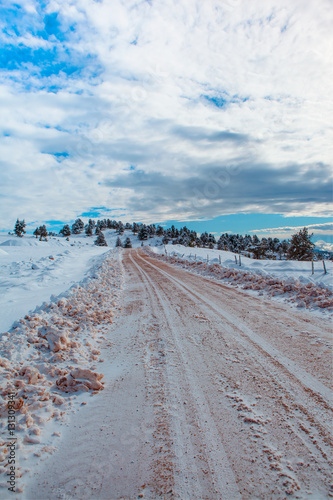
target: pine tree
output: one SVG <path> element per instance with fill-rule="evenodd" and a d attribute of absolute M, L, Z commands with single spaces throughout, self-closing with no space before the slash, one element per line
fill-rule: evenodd
<path fill-rule="evenodd" d="M 118 237 L 116 241 L 115 247 L 121 247 L 123 246 L 121 240 L 119 236 Z"/>
<path fill-rule="evenodd" d="M 139 229 L 139 224 L 138 224 L 134 222 L 132 226 L 132 231 L 134 234 L 138 233 Z"/>
<path fill-rule="evenodd" d="M 138 233 L 138 239 L 141 240 L 147 240 L 149 235 L 148 230 L 146 225 L 142 225 Z"/>
<path fill-rule="evenodd" d="M 156 226 L 153 224 L 152 224 L 147 227 L 148 233 L 149 238 L 152 238 L 156 233 Z"/>
<path fill-rule="evenodd" d="M 127 237 L 125 241 L 123 246 L 125 247 L 123 248 L 132 248 L 132 246 L 131 241 L 129 237 Z"/>
<path fill-rule="evenodd" d="M 39 235 L 40 237 L 40 229 L 38 226 L 33 233 L 36 237 L 37 239 Z"/>
<path fill-rule="evenodd" d="M 25 229 L 26 225 L 25 220 L 20 221 L 18 218 L 15 224 L 14 231 L 14 233 L 19 237 L 24 237 L 22 236 L 26 233 Z"/>
<path fill-rule="evenodd" d="M 41 242 L 44 237 L 45 241 L 47 241 L 47 237 L 48 233 L 47 229 L 45 225 L 43 225 L 39 227 L 40 240 Z"/>
<path fill-rule="evenodd" d="M 105 238 L 104 234 L 100 231 L 97 238 L 94 243 L 95 245 L 100 246 L 108 246 L 106 241 Z"/>
<path fill-rule="evenodd" d="M 210 233 L 208 236 L 208 245 L 210 249 L 213 249 L 216 243 L 216 240 L 214 236 Z"/>
<path fill-rule="evenodd" d="M 314 234 L 308 235 L 308 229 L 305 227 L 297 233 L 292 236 L 289 247 L 287 253 L 287 259 L 301 261 L 312 260 L 314 256 L 314 249 L 315 245 L 311 242 L 311 238 Z"/>
<path fill-rule="evenodd" d="M 59 232 L 59 234 L 61 234 L 65 237 L 69 237 L 71 234 L 71 230 L 69 226 L 70 225 L 64 225 L 64 226 Z"/>
<path fill-rule="evenodd" d="M 258 259 L 264 258 L 266 257 L 266 253 L 268 249 L 267 243 L 265 238 L 263 238 L 259 245 L 257 245 L 252 248 L 252 252 L 253 252 L 255 258 Z"/>
<path fill-rule="evenodd" d="M 260 241 L 257 235 L 255 234 L 252 239 L 253 240 L 253 244 L 255 245 L 259 245 L 260 243 Z"/>
<path fill-rule="evenodd" d="M 84 224 L 82 220 L 79 218 L 80 219 L 76 219 L 72 226 L 72 234 L 80 234 L 84 228 Z"/>
<path fill-rule="evenodd" d="M 87 236 L 92 236 L 93 234 L 93 230 L 95 226 L 95 222 L 91 219 L 89 219 L 88 223 L 85 227 L 85 232 Z"/>

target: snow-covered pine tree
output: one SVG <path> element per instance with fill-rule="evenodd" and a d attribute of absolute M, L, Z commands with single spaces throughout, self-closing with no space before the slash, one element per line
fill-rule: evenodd
<path fill-rule="evenodd" d="M 79 218 L 73 223 L 72 228 L 72 233 L 75 234 L 80 234 L 84 228 L 84 224 L 82 220 Z"/>
<path fill-rule="evenodd" d="M 40 237 L 39 239 L 41 242 L 44 237 L 45 241 L 47 241 L 48 232 L 46 227 L 47 226 L 43 225 L 39 227 L 39 231 Z"/>
<path fill-rule="evenodd" d="M 148 234 L 149 238 L 152 238 L 156 233 L 156 226 L 154 224 L 150 224 L 152 225 L 147 226 Z"/>
<path fill-rule="evenodd" d="M 101 220 L 100 221 L 99 219 L 98 224 L 101 230 L 103 230 L 107 228 L 107 220 L 105 219 Z"/>
<path fill-rule="evenodd" d="M 138 233 L 139 229 L 139 224 L 135 222 L 134 222 L 132 226 L 132 231 L 134 234 Z"/>
<path fill-rule="evenodd" d="M 143 224 L 140 229 L 138 233 L 138 239 L 141 240 L 147 240 L 149 235 L 148 231 L 147 226 Z"/>
<path fill-rule="evenodd" d="M 115 247 L 121 247 L 123 246 L 121 240 L 119 236 L 118 237 L 116 241 Z"/>
<path fill-rule="evenodd" d="M 303 261 L 312 260 L 314 256 L 314 250 L 315 244 L 311 242 L 311 238 L 314 234 L 308 235 L 308 229 L 305 227 L 297 233 L 292 236 L 289 247 L 287 253 L 287 259 L 294 260 Z"/>
<path fill-rule="evenodd" d="M 257 235 L 255 234 L 252 239 L 254 245 L 259 245 L 260 243 L 260 241 Z"/>
<path fill-rule="evenodd" d="M 92 236 L 93 234 L 93 230 L 95 226 L 95 221 L 94 221 L 91 219 L 89 219 L 88 223 L 85 227 L 85 232 L 87 236 Z"/>
<path fill-rule="evenodd" d="M 108 246 L 106 241 L 105 238 L 104 234 L 100 231 L 97 238 L 94 243 L 95 245 L 100 246 Z"/>
<path fill-rule="evenodd" d="M 211 249 L 213 249 L 216 243 L 216 240 L 214 236 L 210 233 L 208 236 L 208 247 Z"/>
<path fill-rule="evenodd" d="M 69 237 L 71 234 L 71 230 L 68 224 L 67 225 L 63 225 L 65 226 L 59 231 L 59 234 L 61 234 L 65 237 Z"/>
<path fill-rule="evenodd" d="M 19 237 L 24 237 L 22 236 L 26 233 L 25 229 L 26 225 L 25 220 L 20 221 L 18 218 L 15 224 L 14 231 L 14 233 Z"/>
<path fill-rule="evenodd" d="M 159 225 L 156 230 L 156 235 L 159 237 L 163 236 L 164 231 L 163 227 Z"/>
<path fill-rule="evenodd" d="M 132 248 L 132 246 L 131 241 L 129 237 L 128 236 L 125 240 L 123 247 L 126 248 Z"/>
<path fill-rule="evenodd" d="M 208 234 L 207 232 L 203 232 L 200 236 L 201 246 L 204 247 L 208 246 Z"/>

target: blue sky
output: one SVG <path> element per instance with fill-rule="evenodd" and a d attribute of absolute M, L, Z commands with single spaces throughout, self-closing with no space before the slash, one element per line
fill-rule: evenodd
<path fill-rule="evenodd" d="M 1 173 L 0 228 L 11 230 L 17 217 L 27 219 L 31 229 L 44 222 L 57 228 L 60 222 L 70 222 L 80 216 L 110 217 L 127 221 L 186 224 L 199 231 L 206 228 L 218 234 L 226 231 L 284 237 L 306 224 L 314 234 L 314 239 L 332 243 L 332 180 L 333 134 L 331 125 L 333 72 L 331 59 L 333 8 L 330 0 L 307 1 L 267 0 L 195 0 L 117 1 L 72 0 L 68 2 L 20 0 L 14 3 L 4 0 L 0 7 L 0 165 Z"/>

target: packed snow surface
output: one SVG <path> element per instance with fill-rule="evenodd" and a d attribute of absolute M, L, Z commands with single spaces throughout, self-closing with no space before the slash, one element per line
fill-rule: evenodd
<path fill-rule="evenodd" d="M 26 483 L 25 498 L 132 498 L 143 497 L 219 498 L 223 492 L 228 497 L 279 498 L 290 494 L 297 498 L 327 498 L 329 472 L 331 407 L 331 324 L 324 316 L 332 312 L 332 262 L 326 262 L 326 275 L 321 262 L 316 262 L 313 276 L 310 262 L 260 261 L 238 256 L 228 252 L 161 244 L 159 237 L 145 241 L 146 251 L 138 250 L 142 242 L 127 230 L 120 239 L 131 238 L 134 250 L 115 249 L 117 233 L 109 229 L 104 232 L 109 247 L 94 246 L 95 237 L 50 238 L 48 242 L 41 242 L 32 237 L 0 236 L 0 290 L 1 294 L 0 377 L 1 381 L 0 498 L 7 498 L 8 436 L 7 420 L 8 402 L 14 393 L 16 453 L 19 459 L 16 472 L 16 492 L 19 497 Z M 282 303 L 285 299 L 298 306 L 294 310 Z"/>
<path fill-rule="evenodd" d="M 25 498 L 39 500 L 47 498 L 112 499 L 131 498 L 162 499 L 267 499 L 326 499 L 330 493 L 332 448 L 331 359 L 332 351 L 331 322 L 306 310 L 292 309 L 286 305 L 193 273 L 137 250 L 123 251 L 124 291 L 121 298 L 122 311 L 104 335 L 112 345 L 102 344 L 104 388 L 78 409 L 59 439 L 58 451 L 35 467 L 27 482 Z"/>

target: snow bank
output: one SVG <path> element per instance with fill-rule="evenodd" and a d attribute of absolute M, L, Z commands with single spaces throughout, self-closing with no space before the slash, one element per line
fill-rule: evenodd
<path fill-rule="evenodd" d="M 41 242 L 30 236 L 19 238 L 12 236 L 10 240 L 0 235 L 0 241 L 4 240 L 0 247 L 0 309 L 2 313 L 0 317 L 0 332 L 6 330 L 12 326 L 13 322 L 44 301 L 49 300 L 51 294 L 57 295 L 65 291 L 74 283 L 82 280 L 85 274 L 89 270 L 99 257 L 109 249 L 94 246 L 92 239 L 76 238 L 69 242 L 64 238 L 51 238 L 46 242 Z"/>
<path fill-rule="evenodd" d="M 283 279 L 287 279 L 292 278 L 300 280 L 304 283 L 316 283 L 320 285 L 333 290 L 333 261 L 324 261 L 327 269 L 327 274 L 324 273 L 323 265 L 322 261 L 314 262 L 314 274 L 312 274 L 312 269 L 311 262 L 305 261 L 279 260 L 258 260 L 241 255 L 241 268 L 239 265 L 239 255 L 232 252 L 213 249 L 201 248 L 191 248 L 180 245 L 173 245 L 169 244 L 151 249 L 154 253 L 163 254 L 167 251 L 168 256 L 175 256 L 193 261 L 195 256 L 197 261 L 207 262 L 207 256 L 210 263 L 221 263 L 224 267 L 233 268 L 249 271 L 249 272 L 264 275 L 273 275 Z M 237 262 L 235 261 L 236 256 Z"/>
<path fill-rule="evenodd" d="M 36 239 L 28 238 L 19 238 L 15 237 L 17 238 L 12 238 L 1 243 L 0 242 L 0 246 L 38 246 L 38 241 L 37 243 Z"/>
<path fill-rule="evenodd" d="M 37 308 L 34 312 L 17 321 L 9 331 L 2 334 L 0 341 L 0 372 L 1 384 L 0 411 L 2 416 L 1 427 L 4 435 L 7 435 L 7 407 L 9 395 L 15 394 L 16 425 L 15 434 L 17 441 L 16 448 L 20 450 L 20 458 L 32 452 L 31 445 L 35 445 L 33 452 L 41 454 L 46 445 L 43 441 L 43 430 L 49 421 L 62 419 L 73 403 L 71 394 L 81 391 L 95 393 L 103 389 L 102 374 L 96 368 L 96 363 L 101 360 L 99 346 L 103 341 L 116 310 L 122 284 L 122 274 L 121 252 L 114 250 L 106 254 L 103 262 L 94 268 L 88 278 L 68 291 Z M 3 440 L 0 450 L 0 472 L 5 473 L 8 455 L 7 445 Z M 0 486 L 8 487 L 5 479 Z"/>
<path fill-rule="evenodd" d="M 287 276 L 283 278 L 276 275 L 266 273 L 270 269 L 274 269 L 274 265 L 268 266 L 265 273 L 258 269 L 256 272 L 236 267 L 231 259 L 225 259 L 224 265 L 220 265 L 218 259 L 214 259 L 211 264 L 200 259 L 194 260 L 185 257 L 185 253 L 180 257 L 174 250 L 174 255 L 167 256 L 158 248 L 145 250 L 156 258 L 165 260 L 169 263 L 174 264 L 201 275 L 212 277 L 232 285 L 242 287 L 242 289 L 255 291 L 262 295 L 264 293 L 270 297 L 274 297 L 281 296 L 298 307 L 302 307 L 324 311 L 331 313 L 333 310 L 333 292 L 331 288 L 322 282 L 317 284 L 308 280 L 301 276 L 297 279 Z M 304 265 L 304 263 L 289 261 L 281 261 L 285 273 L 287 268 L 294 269 L 294 264 L 300 264 Z M 251 265 L 260 267 L 261 261 L 256 261 Z M 332 273 L 325 276 L 332 276 Z M 224 267 L 226 265 L 231 267 Z"/>

